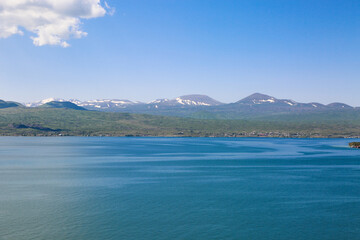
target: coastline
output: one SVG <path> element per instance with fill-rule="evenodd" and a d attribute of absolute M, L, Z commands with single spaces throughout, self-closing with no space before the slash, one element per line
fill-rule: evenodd
<path fill-rule="evenodd" d="M 238 135 L 234 136 L 223 134 L 210 135 L 206 134 L 202 135 L 176 135 L 172 134 L 158 135 L 160 134 L 154 135 L 138 135 L 116 134 L 92 134 L 88 135 L 74 134 L 4 134 L 0 133 L 0 137 L 109 137 L 109 138 L 113 137 L 136 138 L 147 138 L 145 137 L 154 138 L 267 138 L 272 139 L 270 138 L 279 139 L 360 139 L 360 136 L 328 136 L 318 135 L 312 136 L 314 135 L 290 136 L 274 136 L 252 135 Z"/>
<path fill-rule="evenodd" d="M 48 137 L 75 136 L 132 137 L 209 137 L 242 138 L 246 137 L 257 138 L 360 138 L 360 124 L 357 120 L 357 116 L 351 118 L 339 119 L 327 119 L 307 120 L 295 118 L 291 120 L 285 119 L 272 120 L 256 119 L 230 119 L 226 120 L 216 119 L 199 119 L 137 114 L 123 113 L 109 113 L 89 111 L 81 111 L 65 109 L 2 109 L 0 121 L 0 136 L 44 136 Z"/>

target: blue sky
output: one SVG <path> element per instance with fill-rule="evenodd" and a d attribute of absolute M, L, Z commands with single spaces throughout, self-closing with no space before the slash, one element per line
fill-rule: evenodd
<path fill-rule="evenodd" d="M 360 0 L 246 0 L 107 0 L 108 4 L 115 9 L 115 13 L 89 19 L 82 19 L 81 30 L 89 34 L 79 39 L 70 39 L 66 41 L 72 46 L 65 48 L 54 45 L 35 46 L 30 38 L 35 34 L 20 27 L 24 35 L 14 35 L 0 39 L 0 99 L 24 102 L 53 97 L 69 99 L 74 98 L 82 100 L 109 98 L 149 101 L 158 98 L 173 98 L 181 95 L 197 93 L 205 94 L 224 102 L 234 102 L 255 92 L 260 92 L 280 98 L 291 98 L 296 101 L 305 102 L 315 101 L 325 103 L 339 101 L 360 107 Z"/>

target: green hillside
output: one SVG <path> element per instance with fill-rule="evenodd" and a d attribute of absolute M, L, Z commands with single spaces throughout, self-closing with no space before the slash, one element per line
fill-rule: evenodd
<path fill-rule="evenodd" d="M 18 107 L 23 105 L 20 104 L 15 102 L 7 101 L 0 100 L 0 109 L 14 107 Z"/>
<path fill-rule="evenodd" d="M 63 108 L 67 109 L 82 110 L 86 110 L 85 108 L 78 106 L 75 104 L 70 102 L 66 102 L 52 101 L 53 102 L 49 102 L 40 106 L 42 108 Z"/>
<path fill-rule="evenodd" d="M 80 111 L 69 109 L 41 108 L 7 108 L 5 109 L 0 109 L 0 135 L 44 135 L 48 136 L 59 135 L 86 136 L 201 136 L 216 136 L 220 137 L 224 136 L 233 137 L 256 136 L 279 137 L 353 137 L 360 136 L 360 114 L 354 114 L 344 115 L 344 117 L 338 116 L 333 120 L 322 121 L 325 116 L 309 116 L 303 118 L 295 115 L 287 118 L 281 117 L 276 118 L 245 120 L 206 120 L 149 115 L 122 113 L 111 113 L 91 111 Z"/>

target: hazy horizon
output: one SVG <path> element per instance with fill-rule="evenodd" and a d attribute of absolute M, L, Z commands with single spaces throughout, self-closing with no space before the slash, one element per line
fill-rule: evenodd
<path fill-rule="evenodd" d="M 315 102 L 324 103 L 341 102 L 354 106 L 360 106 L 360 98 L 358 94 L 360 70 L 360 6 L 356 0 L 283 1 L 270 0 L 239 1 L 233 0 L 223 1 L 157 0 L 151 1 L 135 0 L 113 1 L 84 1 L 72 0 L 64 2 L 45 0 L 43 5 L 27 1 L 18 2 L 2 1 L 0 7 L 0 99 L 22 102 L 36 101 L 52 97 L 56 98 L 89 100 L 94 99 L 124 99 L 147 102 L 160 98 L 171 98 L 194 93 L 207 95 L 224 103 L 235 102 L 255 92 L 267 94 L 280 99 L 289 98 L 298 102 Z M 31 14 L 35 9 L 39 15 Z"/>

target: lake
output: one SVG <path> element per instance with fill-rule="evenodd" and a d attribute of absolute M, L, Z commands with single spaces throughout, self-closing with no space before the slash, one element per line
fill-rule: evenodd
<path fill-rule="evenodd" d="M 142 138 L 60 137 L 56 138 L 26 137 L 0 137 L 0 240 L 59 239 L 89 240 L 102 239 L 157 240 L 192 239 L 196 240 L 235 239 L 293 240 L 308 239 L 360 239 L 360 150 L 347 148 L 351 139 L 281 139 L 259 138 Z"/>

